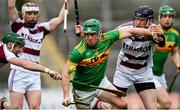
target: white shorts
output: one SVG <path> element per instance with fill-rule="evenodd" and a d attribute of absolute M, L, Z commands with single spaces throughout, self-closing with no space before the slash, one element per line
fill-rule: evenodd
<path fill-rule="evenodd" d="M 157 88 L 161 86 L 163 86 L 166 90 L 167 88 L 167 84 L 164 73 L 162 76 L 155 76 L 154 74 L 154 79 L 155 87 Z"/>
<path fill-rule="evenodd" d="M 39 72 L 36 73 L 38 74 L 28 72 L 20 71 L 21 70 L 12 69 L 10 73 L 8 81 L 8 85 L 9 91 L 13 91 L 23 93 L 27 93 L 25 92 L 30 91 L 41 90 L 41 81 Z"/>
<path fill-rule="evenodd" d="M 143 83 L 150 82 L 154 82 L 153 77 L 152 69 L 150 69 L 145 72 L 138 74 L 128 74 L 121 71 L 117 69 L 116 69 L 113 80 L 113 84 L 114 84 L 119 87 L 123 88 L 127 88 L 134 83 Z"/>
<path fill-rule="evenodd" d="M 79 100 L 77 101 L 82 102 L 90 105 L 76 104 L 77 109 L 78 108 L 89 109 L 91 108 L 91 103 L 95 97 L 97 97 L 101 95 L 103 91 L 104 90 L 100 90 L 98 89 L 95 91 L 90 92 L 77 90 L 73 89 L 73 94 L 74 100 Z M 113 86 L 111 82 L 106 78 L 108 77 L 104 77 L 104 78 L 101 82 L 99 86 L 100 87 L 108 87 Z"/>

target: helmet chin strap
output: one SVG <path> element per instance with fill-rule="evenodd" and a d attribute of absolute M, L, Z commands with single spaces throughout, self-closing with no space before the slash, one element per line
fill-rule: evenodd
<path fill-rule="evenodd" d="M 152 24 L 152 20 L 151 22 L 152 19 L 148 19 L 146 24 L 146 28 L 147 28 Z"/>
<path fill-rule="evenodd" d="M 10 50 L 12 52 L 15 45 L 16 44 L 12 43 L 12 46 Z"/>

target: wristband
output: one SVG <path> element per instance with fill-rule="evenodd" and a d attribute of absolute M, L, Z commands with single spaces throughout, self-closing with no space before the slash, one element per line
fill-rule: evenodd
<path fill-rule="evenodd" d="M 49 68 L 45 68 L 45 73 L 49 73 Z"/>

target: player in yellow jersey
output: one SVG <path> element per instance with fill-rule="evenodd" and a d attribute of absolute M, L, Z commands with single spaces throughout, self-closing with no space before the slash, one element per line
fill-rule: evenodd
<path fill-rule="evenodd" d="M 161 106 L 161 108 L 166 108 L 166 109 L 170 108 L 172 103 L 170 97 L 167 92 L 167 90 L 166 92 L 167 86 L 164 73 L 164 65 L 170 54 L 171 56 L 171 57 L 176 66 L 177 70 L 177 74 L 179 74 L 180 72 L 180 63 L 179 50 L 178 52 L 179 47 L 178 46 L 180 37 L 178 32 L 173 28 L 172 27 L 175 20 L 175 15 L 176 13 L 172 6 L 166 5 L 159 8 L 159 25 L 162 31 L 165 36 L 165 46 L 163 47 L 159 47 L 157 44 L 155 50 L 153 57 L 153 72 L 155 79 L 156 90 L 157 92 L 158 101 Z"/>

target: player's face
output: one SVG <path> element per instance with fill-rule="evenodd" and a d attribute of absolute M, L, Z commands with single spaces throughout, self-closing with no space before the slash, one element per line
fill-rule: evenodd
<path fill-rule="evenodd" d="M 87 33 L 83 34 L 85 35 L 85 41 L 88 47 L 91 48 L 95 48 L 97 45 L 99 41 L 99 37 L 98 33 Z"/>
<path fill-rule="evenodd" d="M 162 15 L 160 18 L 160 23 L 163 28 L 169 28 L 173 25 L 174 19 L 175 18 L 171 15 Z"/>
<path fill-rule="evenodd" d="M 12 51 L 13 53 L 17 54 L 21 52 L 23 52 L 24 48 L 24 45 L 18 45 L 14 46 L 14 47 Z"/>
<path fill-rule="evenodd" d="M 137 18 L 135 18 L 134 21 L 134 25 L 137 27 L 141 28 L 145 28 L 147 25 L 147 19 Z"/>
<path fill-rule="evenodd" d="M 38 18 L 39 16 L 39 12 L 35 11 L 31 11 L 29 12 L 25 12 L 24 18 L 25 22 L 32 24 L 37 23 Z"/>

